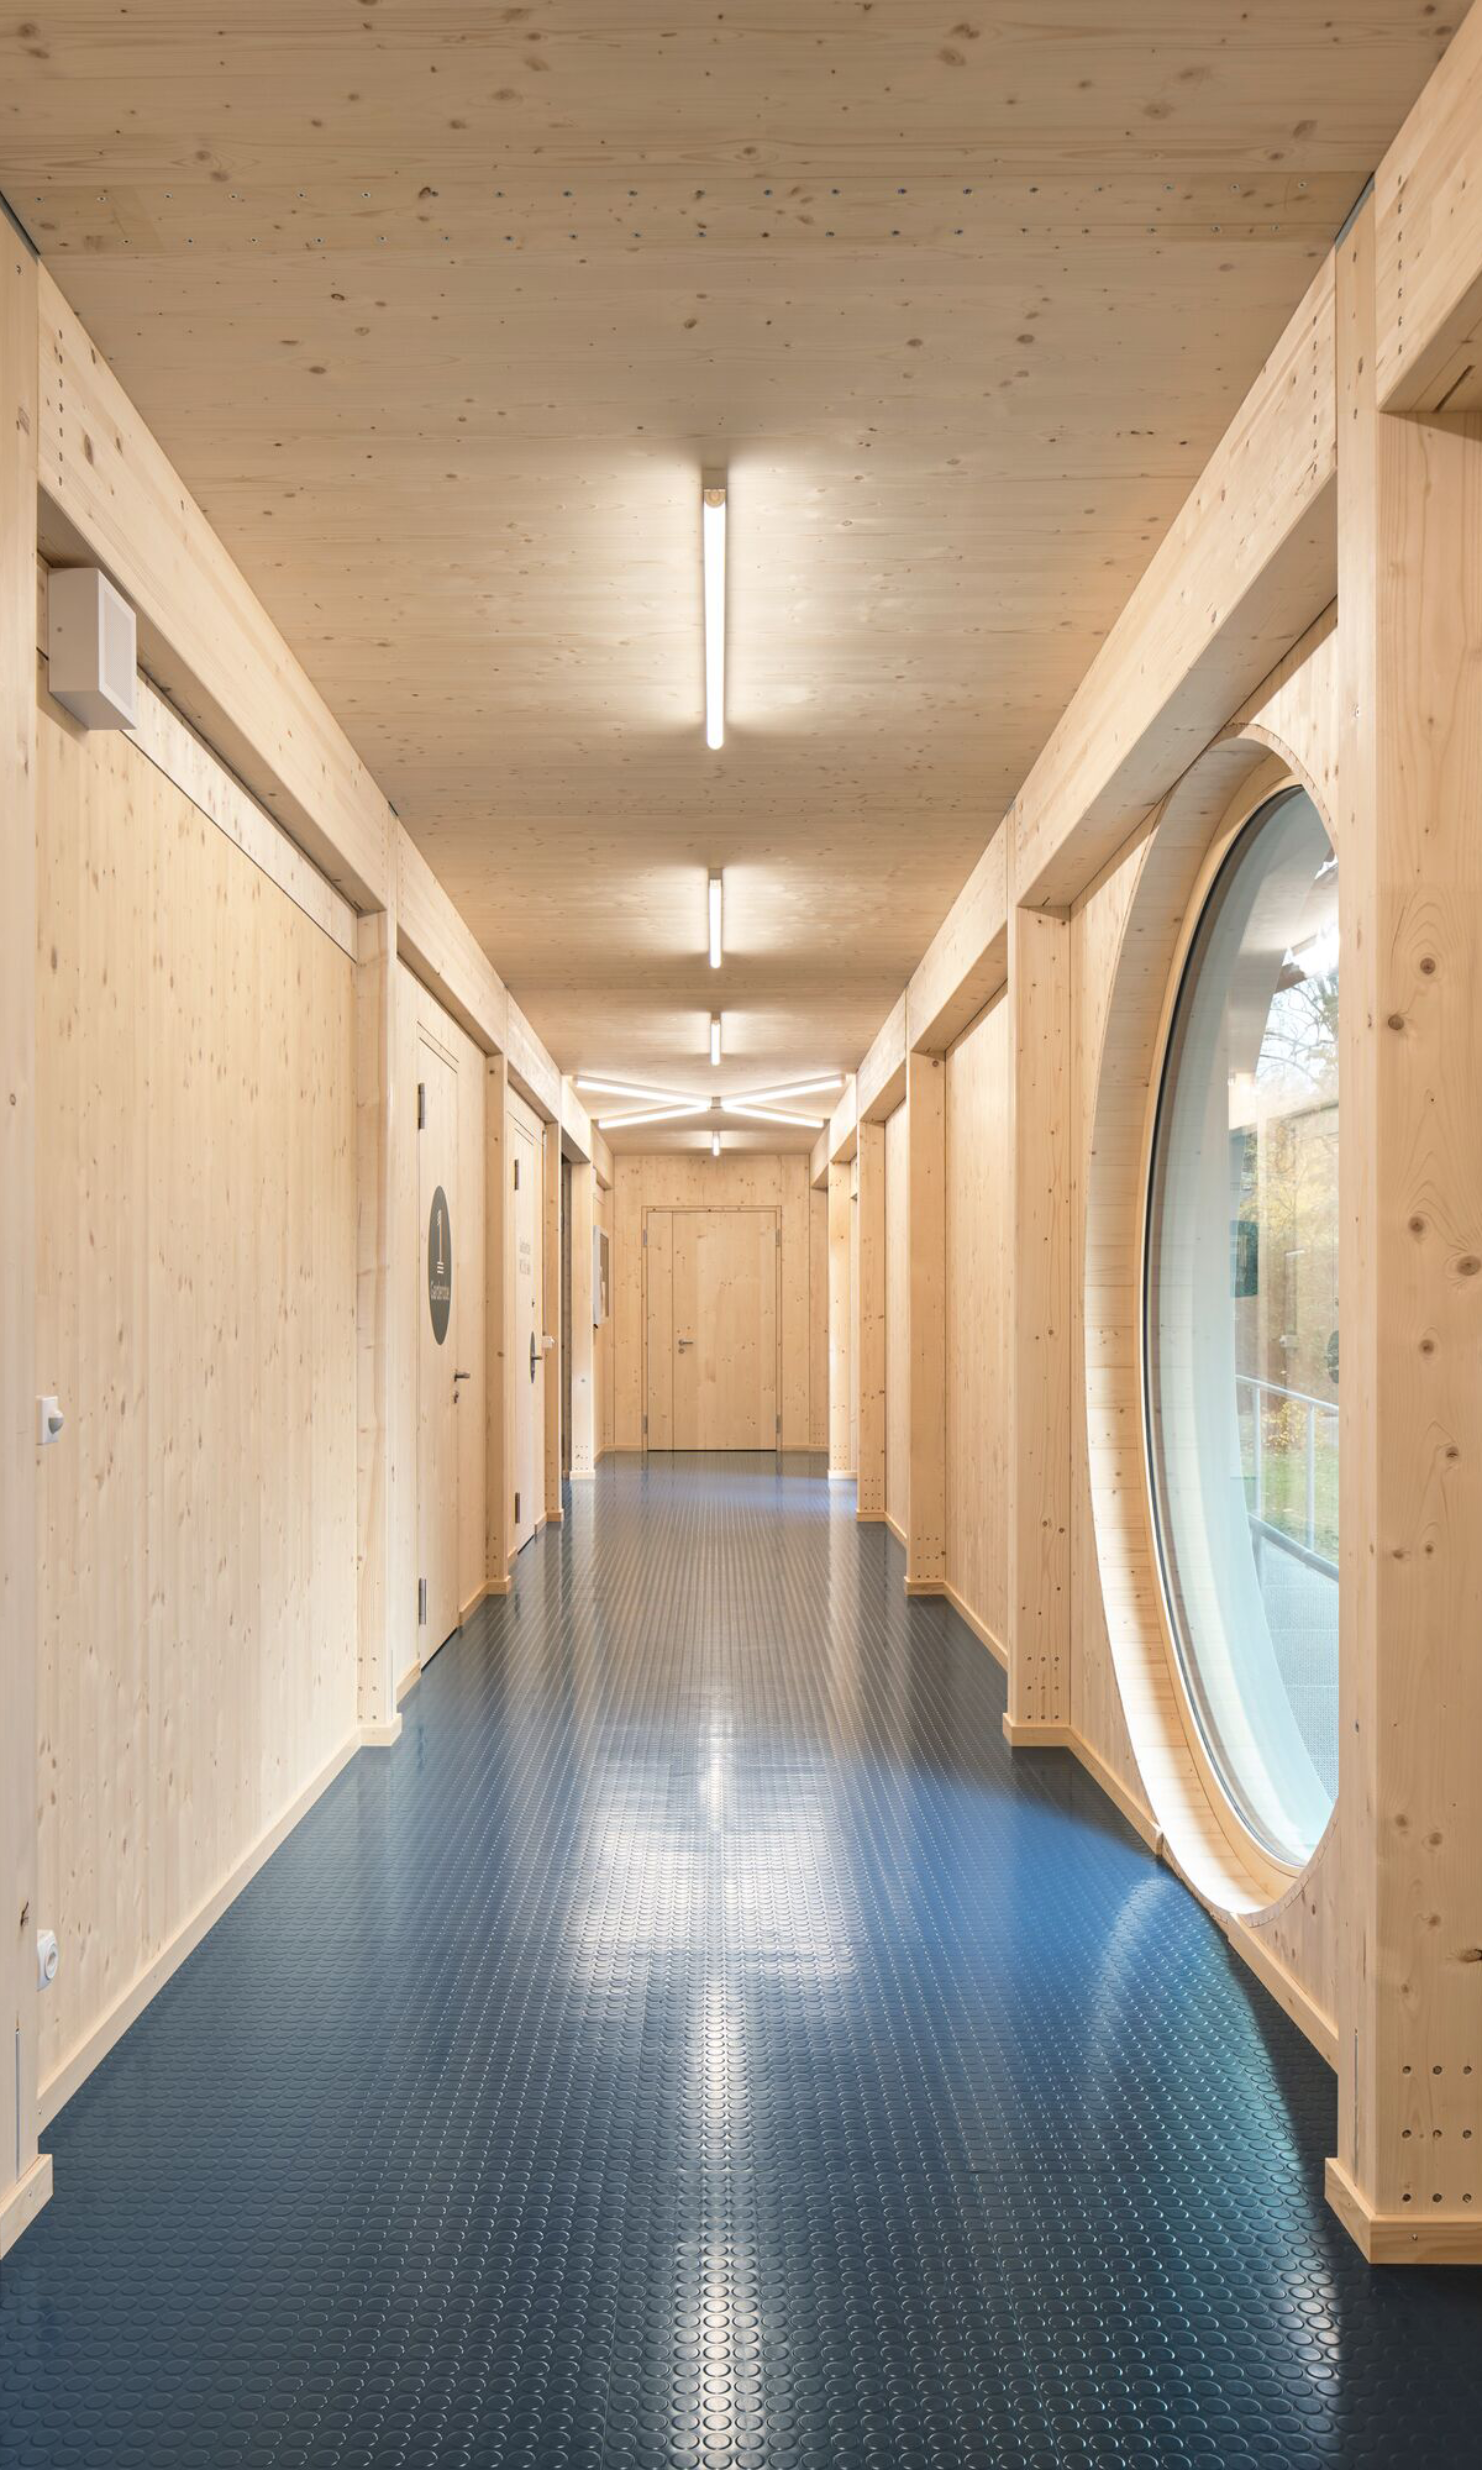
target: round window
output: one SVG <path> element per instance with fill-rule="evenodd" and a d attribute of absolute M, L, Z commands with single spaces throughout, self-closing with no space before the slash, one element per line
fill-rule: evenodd
<path fill-rule="evenodd" d="M 1148 1208 L 1145 1309 L 1147 1412 L 1156 1535 L 1172 1632 L 1205 1746 L 1237 1811 L 1267 1849 L 1288 1863 L 1305 1861 L 1326 1824 L 1337 1790 L 1338 1592 L 1338 863 L 1313 801 L 1293 790 L 1264 807 L 1236 838 L 1212 886 L 1179 988 L 1160 1090 Z"/>

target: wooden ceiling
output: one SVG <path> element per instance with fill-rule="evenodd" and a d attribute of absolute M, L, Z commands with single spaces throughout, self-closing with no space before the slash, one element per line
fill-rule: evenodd
<path fill-rule="evenodd" d="M 0 32 L 0 187 L 562 1066 L 737 1088 L 816 1066 L 851 1068 L 869 1043 L 1462 12 L 1403 0 L 1055 0 L 786 0 L 661 11 L 641 0 L 267 0 L 219 12 L 197 0 L 47 0 Z M 709 755 L 701 731 L 699 472 L 729 469 L 731 560 L 728 744 Z M 704 965 L 705 875 L 726 868 L 727 962 Z M 719 1000 L 729 1060 L 708 1074 L 704 1025 Z"/>

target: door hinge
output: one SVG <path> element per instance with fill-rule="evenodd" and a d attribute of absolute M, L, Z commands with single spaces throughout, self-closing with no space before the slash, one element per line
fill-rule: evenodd
<path fill-rule="evenodd" d="M 517 1490 L 514 1495 L 514 1523 L 517 1528 L 520 1523 L 521 1511 L 521 1493 Z"/>
<path fill-rule="evenodd" d="M 426 1108 L 427 1086 L 424 1080 L 417 1083 L 417 1127 L 420 1131 L 426 1127 Z"/>
<path fill-rule="evenodd" d="M 649 1429 L 649 1418 L 645 1413 L 642 1419 L 642 1431 L 646 1437 Z"/>
<path fill-rule="evenodd" d="M 513 1190 L 518 1191 L 520 1187 L 520 1176 L 519 1172 L 520 1164 L 519 1159 L 515 1158 L 513 1162 Z"/>
<path fill-rule="evenodd" d="M 649 1236 L 647 1227 L 645 1226 L 642 1232 L 642 1247 L 647 1248 L 649 1241 Z"/>
<path fill-rule="evenodd" d="M 782 1235 L 780 1227 L 774 1230 L 776 1248 L 780 1250 L 782 1245 Z"/>
<path fill-rule="evenodd" d="M 425 1626 L 427 1619 L 427 1582 L 425 1578 L 419 1578 L 418 1585 L 418 1626 Z"/>

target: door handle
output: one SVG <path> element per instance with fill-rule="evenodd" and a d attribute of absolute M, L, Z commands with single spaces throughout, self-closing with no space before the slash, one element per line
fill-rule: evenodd
<path fill-rule="evenodd" d="M 530 1337 L 530 1381 L 534 1383 L 540 1358 L 540 1353 L 533 1328 Z"/>
<path fill-rule="evenodd" d="M 453 1378 L 455 1390 L 458 1384 L 467 1381 L 472 1377 L 468 1371 L 455 1371 Z"/>
<path fill-rule="evenodd" d="M 695 1343 L 692 1339 L 686 1338 L 677 1338 L 676 1343 L 677 1347 L 682 1349 L 691 1347 Z"/>

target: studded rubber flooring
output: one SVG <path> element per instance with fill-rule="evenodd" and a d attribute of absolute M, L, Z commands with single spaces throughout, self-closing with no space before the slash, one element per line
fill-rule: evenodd
<path fill-rule="evenodd" d="M 966 2464 L 1463 2465 L 1482 2460 L 1482 2274 L 1368 2273 L 1322 2204 L 1321 2167 L 1334 2136 L 1332 2079 L 1186 1896 L 1064 1755 L 1008 1758 L 998 1667 L 943 1604 L 904 1601 L 899 1549 L 807 1460 L 613 1462 L 520 1561 L 516 1591 L 448 1645 L 407 1703 L 401 1743 L 355 1761 L 55 2123 L 56 2197 L 5 2265 L 0 2313 L 0 2457 L 7 2464 L 251 2470 L 252 2465 L 631 2465 L 633 2470 L 809 2470 Z"/>

